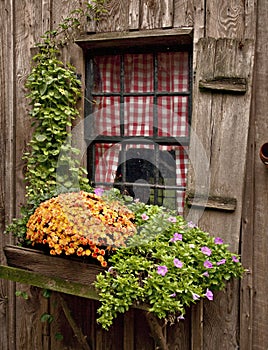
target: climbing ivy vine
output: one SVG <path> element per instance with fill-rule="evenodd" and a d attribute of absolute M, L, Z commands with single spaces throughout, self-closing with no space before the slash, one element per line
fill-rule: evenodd
<path fill-rule="evenodd" d="M 18 237 L 19 241 L 25 241 L 26 224 L 30 216 L 41 202 L 54 196 L 59 192 L 73 190 L 73 184 L 78 184 L 79 188 L 86 191 L 92 191 L 86 176 L 86 170 L 80 164 L 78 157 L 80 150 L 72 146 L 71 128 L 73 120 L 78 117 L 77 103 L 81 96 L 81 84 L 78 78 L 74 67 L 69 64 L 65 64 L 60 58 L 61 48 L 70 43 L 80 30 L 82 25 L 88 18 L 96 20 L 104 10 L 105 0 L 94 0 L 73 11 L 54 29 L 45 33 L 37 44 L 38 52 L 33 58 L 33 67 L 26 82 L 26 86 L 29 92 L 26 96 L 31 106 L 30 115 L 32 119 L 33 133 L 26 152 L 23 157 L 26 161 L 26 172 L 25 176 L 26 186 L 26 202 L 21 208 L 21 217 L 16 219 L 5 230 Z M 61 172 L 57 172 L 60 166 Z"/>

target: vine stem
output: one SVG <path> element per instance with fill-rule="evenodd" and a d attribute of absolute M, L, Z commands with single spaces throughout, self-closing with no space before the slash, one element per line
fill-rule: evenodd
<path fill-rule="evenodd" d="M 148 312 L 146 312 L 146 318 L 152 334 L 152 336 L 156 344 L 158 350 L 169 350 L 169 347 L 166 341 L 165 337 L 163 333 L 163 329 L 159 323 L 157 317 L 155 317 L 152 313 Z"/>
<path fill-rule="evenodd" d="M 70 325 L 78 341 L 81 345 L 81 350 L 92 350 L 91 346 L 88 343 L 86 339 L 86 337 L 83 333 L 81 329 L 77 324 L 73 318 L 71 314 L 71 312 L 66 302 L 62 296 L 58 293 L 57 292 L 57 297 L 59 301 L 66 318 Z"/>

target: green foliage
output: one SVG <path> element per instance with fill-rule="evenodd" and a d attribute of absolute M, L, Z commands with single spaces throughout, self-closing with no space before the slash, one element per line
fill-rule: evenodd
<path fill-rule="evenodd" d="M 20 291 L 16 291 L 15 294 L 17 297 L 21 297 L 25 300 L 28 300 L 29 298 L 28 294 L 26 293 L 28 292 Z"/>
<path fill-rule="evenodd" d="M 55 335 L 55 340 L 60 341 L 61 341 L 65 338 L 63 336 L 60 332 L 56 332 Z"/>
<path fill-rule="evenodd" d="M 28 148 L 23 157 L 26 161 L 26 202 L 21 208 L 21 214 L 19 218 L 15 218 L 11 224 L 6 228 L 6 233 L 11 233 L 18 238 L 19 242 L 25 243 L 26 223 L 40 203 L 56 195 L 60 192 L 66 192 L 79 189 L 87 191 L 91 191 L 86 174 L 86 170 L 80 166 L 78 156 L 80 151 L 72 146 L 71 129 L 73 120 L 78 117 L 77 101 L 81 98 L 81 84 L 76 74 L 74 67 L 69 64 L 65 64 L 60 59 L 60 47 L 69 43 L 79 31 L 82 23 L 94 14 L 94 19 L 100 16 L 104 11 L 104 0 L 97 0 L 89 4 L 85 4 L 80 8 L 73 10 L 54 30 L 46 32 L 42 38 L 41 42 L 37 43 L 38 52 L 33 58 L 33 68 L 27 79 L 26 86 L 29 91 L 27 97 L 31 106 L 30 116 L 33 120 L 32 125 L 34 129 Z"/>
<path fill-rule="evenodd" d="M 45 313 L 41 315 L 41 322 L 45 322 L 52 323 L 54 319 L 54 318 L 51 314 Z"/>
<path fill-rule="evenodd" d="M 135 211 L 139 229 L 137 235 L 130 239 L 128 247 L 119 249 L 115 253 L 109 260 L 110 270 L 98 275 L 95 285 L 99 292 L 101 305 L 98 311 L 100 315 L 98 321 L 106 330 L 110 327 L 117 314 L 127 311 L 131 305 L 143 303 L 158 317 L 172 322 L 183 317 L 186 307 L 203 297 L 212 299 L 214 290 L 222 289 L 227 281 L 234 277 L 242 277 L 243 269 L 237 255 L 230 252 L 227 245 L 219 238 L 214 238 L 191 223 L 187 223 L 181 216 L 176 216 L 160 207 L 137 203 L 131 207 Z"/>

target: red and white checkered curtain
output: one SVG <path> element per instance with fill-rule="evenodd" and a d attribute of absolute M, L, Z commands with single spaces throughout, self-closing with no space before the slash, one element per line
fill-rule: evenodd
<path fill-rule="evenodd" d="M 96 56 L 94 64 L 94 102 L 95 110 L 92 117 L 95 135 L 120 136 L 120 115 L 124 115 L 124 137 L 152 137 L 155 126 L 158 130 L 158 136 L 174 137 L 188 137 L 188 106 L 189 100 L 188 96 L 173 96 L 164 94 L 169 92 L 176 93 L 187 92 L 189 88 L 188 52 L 157 53 L 157 78 L 154 82 L 154 59 L 152 54 L 124 54 L 124 79 L 120 81 L 121 71 L 120 56 Z M 114 183 L 116 173 L 118 166 L 121 144 L 111 144 L 98 143 L 95 148 L 96 168 L 95 183 Z M 160 150 L 174 150 L 176 157 L 176 186 L 186 186 L 186 171 L 188 159 L 187 150 L 180 146 L 160 146 Z M 149 96 L 124 96 L 122 101 L 119 96 L 98 96 L 98 93 L 121 93 L 123 86 L 123 93 L 130 94 L 149 94 Z M 178 211 L 182 213 L 184 194 L 177 191 L 179 195 L 178 202 Z M 131 144 L 130 148 L 153 148 L 153 145 Z M 160 94 L 155 102 L 154 95 L 155 91 Z M 155 110 L 157 115 L 157 121 L 154 121 L 154 114 Z"/>

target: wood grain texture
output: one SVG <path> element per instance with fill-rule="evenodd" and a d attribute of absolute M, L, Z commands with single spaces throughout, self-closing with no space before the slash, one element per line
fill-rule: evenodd
<path fill-rule="evenodd" d="M 192 27 L 194 26 L 195 16 L 195 7 L 194 0 L 186 0 L 188 1 L 182 0 L 174 0 L 174 21 L 173 26 L 176 27 Z M 202 3 L 199 0 L 199 4 Z"/>
<path fill-rule="evenodd" d="M 249 118 L 251 89 L 244 95 L 217 94 L 203 93 L 194 87 L 194 94 L 195 104 L 193 108 L 192 127 L 197 135 L 191 144 L 190 159 L 195 165 L 195 173 L 206 163 L 208 178 L 210 175 L 209 196 L 237 198 L 237 208 L 235 213 L 228 215 L 225 219 L 221 213 L 205 213 L 200 222 L 205 225 L 205 229 L 220 234 L 219 229 L 223 231 L 227 242 L 231 243 L 233 249 L 237 250 L 239 243 L 240 222 L 242 203 L 242 197 L 245 169 L 245 163 Z M 249 41 L 240 50 L 239 42 L 231 39 L 216 40 L 211 38 L 200 40 L 198 63 L 196 68 L 195 85 L 198 81 L 220 75 L 224 77 L 242 75 L 250 77 L 249 87 L 251 86 L 254 48 L 253 43 Z M 193 168 L 190 167 L 189 177 L 188 181 L 189 185 L 188 189 L 193 192 L 197 190 L 202 193 L 202 189 L 195 189 Z M 201 160 L 199 156 L 200 152 L 198 148 L 201 144 L 205 148 L 207 159 Z M 238 148 L 233 146 L 237 144 L 241 146 Z M 201 115 L 203 123 L 199 122 Z M 224 62 L 229 63 L 224 66 Z"/>
<path fill-rule="evenodd" d="M 267 41 L 268 29 L 266 24 L 268 19 L 268 7 L 266 1 L 262 0 L 258 2 L 258 20 L 256 50 L 256 70 L 254 90 L 254 104 L 255 108 L 253 116 L 255 121 L 254 160 L 254 228 L 253 235 L 254 239 L 253 254 L 253 312 L 253 340 L 252 348 L 263 350 L 268 347 L 268 336 L 267 332 L 268 312 L 268 305 L 267 294 L 268 284 L 267 280 L 268 248 L 268 217 L 267 213 L 268 193 L 268 170 L 261 161 L 258 154 L 262 144 L 268 141 L 268 124 L 267 120 L 268 110 L 267 98 L 268 80 L 268 66 Z"/>
<path fill-rule="evenodd" d="M 110 0 L 105 3 L 104 9 L 105 7 L 105 12 L 101 14 L 96 26 L 96 32 L 102 32 L 127 31 L 129 28 L 129 1 L 119 0 Z"/>
<path fill-rule="evenodd" d="M 254 213 L 255 209 L 254 204 L 254 193 L 255 165 L 254 167 L 256 153 L 255 144 L 255 108 L 254 97 L 251 106 L 249 132 L 249 137 L 247 149 L 246 177 L 244 191 L 244 204 L 242 214 L 241 237 L 241 251 L 242 263 L 245 269 L 247 270 L 241 281 L 240 294 L 240 345 L 241 349 L 245 349 L 252 350 L 253 320 L 253 306 L 254 302 L 253 273 L 254 243 L 254 235 L 252 234 L 254 231 Z M 255 90 L 253 84 L 253 91 Z"/>
<path fill-rule="evenodd" d="M 62 278 L 70 282 L 84 283 L 85 285 L 93 283 L 97 274 L 104 270 L 99 265 L 90 265 L 82 262 L 60 257 L 55 257 L 45 254 L 40 251 L 28 248 L 23 248 L 15 246 L 6 246 L 4 249 L 7 259 L 8 265 L 15 267 L 20 268 L 47 276 Z M 55 270 L 55 264 L 57 267 Z M 79 271 L 79 274 L 76 272 Z"/>
<path fill-rule="evenodd" d="M 19 206 L 24 203 L 25 187 L 24 178 L 25 164 L 22 160 L 22 156 L 26 149 L 31 136 L 31 121 L 28 114 L 29 108 L 29 102 L 25 97 L 28 92 L 25 87 L 26 80 L 31 68 L 32 48 L 39 39 L 42 31 L 49 28 L 49 20 L 47 17 L 50 12 L 50 5 L 48 1 L 36 3 L 36 1 L 30 0 L 26 2 L 18 2 L 14 1 L 15 25 L 14 31 L 15 49 L 15 64 L 14 73 L 16 77 L 15 96 L 16 109 L 13 111 L 16 118 L 15 127 L 15 143 L 16 149 L 15 153 L 16 157 L 14 163 L 16 170 L 15 186 L 13 188 L 15 194 L 16 202 L 17 216 L 19 213 Z M 16 349 L 39 348 L 47 349 L 47 342 L 43 342 L 42 331 L 40 320 L 40 311 L 47 308 L 47 301 L 42 299 L 37 292 L 27 301 L 22 298 L 16 298 L 12 311 L 16 317 Z M 24 289 L 31 296 L 32 289 L 24 285 Z M 22 288 L 18 283 L 16 289 Z M 36 334 L 33 333 L 36 328 Z"/>
<path fill-rule="evenodd" d="M 199 226 L 208 232 L 223 237 L 224 241 L 230 244 L 230 249 L 238 252 L 240 241 L 240 231 L 242 212 L 246 157 L 250 109 L 250 101 L 252 90 L 252 82 L 254 55 L 254 43 L 246 40 L 244 47 L 239 47 L 239 40 L 203 38 L 198 45 L 195 73 L 194 90 L 194 102 L 192 120 L 192 127 L 196 134 L 198 141 L 191 139 L 190 161 L 195 164 L 195 173 L 202 169 L 207 161 L 207 177 L 210 176 L 209 191 L 209 196 L 237 198 L 237 205 L 235 211 L 227 213 L 211 210 L 202 212 L 193 210 L 192 214 L 199 218 Z M 215 349 L 215 344 L 222 349 L 236 349 L 238 345 L 237 325 L 239 320 L 238 303 L 239 290 L 237 284 L 227 293 L 222 293 L 218 299 L 214 302 L 212 311 L 205 307 L 203 328 L 204 334 L 204 349 Z M 197 85 L 200 80 L 212 78 L 216 76 L 228 77 L 233 76 L 239 76 L 239 74 L 249 79 L 249 89 L 245 95 L 217 94 L 200 92 Z M 193 167 L 189 167 L 188 188 L 194 191 L 194 180 Z M 199 159 L 200 150 L 197 146 L 201 144 L 205 148 L 207 159 Z M 199 188 L 200 193 L 205 189 Z M 213 339 L 214 344 L 209 340 Z"/>
<path fill-rule="evenodd" d="M 129 3 L 129 30 L 137 30 L 139 29 L 140 11 L 140 1 L 138 0 L 130 0 Z"/>
<path fill-rule="evenodd" d="M 244 38 L 245 16 L 245 10 L 244 6 L 245 2 L 240 0 L 227 1 L 223 0 L 215 0 L 211 1 L 206 1 L 206 36 L 208 37 L 221 38 L 219 37 L 234 38 L 240 39 Z"/>
<path fill-rule="evenodd" d="M 239 304 L 238 281 L 233 281 L 228 283 L 224 291 L 214 293 L 215 295 L 213 302 L 204 300 L 204 313 L 203 317 L 204 321 L 204 343 L 203 345 L 204 349 L 210 349 L 233 350 L 238 349 L 239 345 Z"/>
<path fill-rule="evenodd" d="M 15 214 L 15 190 L 14 186 L 15 172 L 15 131 L 14 127 L 15 123 L 15 106 L 16 102 L 15 97 L 15 45 L 14 34 L 15 30 L 14 9 L 14 1 L 9 0 L 5 1 L 1 1 L 0 6 L 1 19 L 0 24 L 0 40 L 1 44 L 0 57 L 0 101 L 1 105 L 0 112 L 0 131 L 1 135 L 0 140 L 0 207 L 1 215 L 0 232 L 1 236 L 0 241 L 0 262 L 5 264 L 5 260 L 2 248 L 8 243 L 12 243 L 14 240 L 12 236 L 2 235 L 3 231 L 6 224 L 10 223 Z M 0 342 L 0 348 L 3 350 L 16 350 L 16 334 L 15 293 L 15 287 L 14 283 L 4 280 L 0 280 L 0 327 L 1 331 Z"/>
<path fill-rule="evenodd" d="M 150 29 L 161 28 L 162 24 L 161 15 L 161 0 L 141 0 L 141 12 L 140 17 L 141 15 L 140 24 L 140 29 Z"/>

